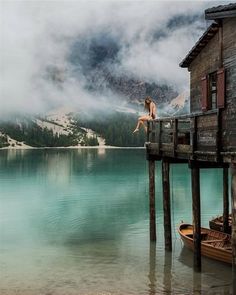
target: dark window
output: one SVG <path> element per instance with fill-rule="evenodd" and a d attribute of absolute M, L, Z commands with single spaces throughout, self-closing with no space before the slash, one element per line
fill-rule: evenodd
<path fill-rule="evenodd" d="M 223 67 L 216 72 L 213 72 L 201 78 L 201 103 L 202 111 L 214 110 L 218 108 L 224 108 L 225 106 L 225 71 Z"/>
<path fill-rule="evenodd" d="M 212 72 L 214 73 L 209 74 L 209 82 L 208 101 L 209 109 L 216 109 L 217 107 L 217 72 Z"/>

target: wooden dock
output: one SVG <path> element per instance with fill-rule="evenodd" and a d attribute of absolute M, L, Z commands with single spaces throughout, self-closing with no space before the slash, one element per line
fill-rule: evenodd
<path fill-rule="evenodd" d="M 148 122 L 146 153 L 149 164 L 150 196 L 150 237 L 151 241 L 156 241 L 155 206 L 155 161 L 162 161 L 163 198 L 165 245 L 166 250 L 172 250 L 171 227 L 171 214 L 169 169 L 172 163 L 188 163 L 191 175 L 194 253 L 193 257 L 194 263 L 194 269 L 201 271 L 201 217 L 200 174 L 202 168 L 223 168 L 222 209 L 224 224 L 224 231 L 228 230 L 229 202 L 229 169 L 230 167 L 231 189 L 232 224 L 231 244 L 232 248 L 232 272 L 233 294 L 236 294 L 236 90 L 236 29 L 236 3 L 210 8 L 205 11 L 205 18 L 213 22 L 180 64 L 181 67 L 188 68 L 190 75 L 190 114 L 182 116 L 156 119 Z"/>

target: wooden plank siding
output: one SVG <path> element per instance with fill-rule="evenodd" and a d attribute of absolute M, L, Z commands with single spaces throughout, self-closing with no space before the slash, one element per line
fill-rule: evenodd
<path fill-rule="evenodd" d="M 197 151 L 201 151 L 216 152 L 216 137 L 217 139 L 216 134 L 218 129 L 217 114 L 215 113 L 216 114 L 212 114 L 205 116 L 198 116 L 197 119 Z"/>
<path fill-rule="evenodd" d="M 201 84 L 202 78 L 206 76 L 206 74 L 211 73 L 215 71 L 220 68 L 220 45 L 219 30 L 214 37 L 210 40 L 206 47 L 201 50 L 201 51 L 192 62 L 189 67 L 190 75 L 190 112 L 192 113 L 197 112 L 201 112 L 202 110 L 201 102 L 202 86 Z"/>
<path fill-rule="evenodd" d="M 167 157 L 167 158 L 178 159 L 189 161 L 194 160 L 212 162 L 216 162 L 223 161 L 225 151 L 226 152 L 230 152 L 235 154 L 235 161 L 236 159 L 236 149 L 228 148 L 223 150 L 222 145 L 222 141 L 223 133 L 220 127 L 221 126 L 220 113 L 218 110 L 213 112 L 193 114 L 186 116 L 171 118 L 165 118 L 152 121 L 148 123 L 148 136 L 146 146 L 148 155 L 157 157 L 159 159 Z M 232 160 L 232 153 L 230 159 Z"/>
<path fill-rule="evenodd" d="M 235 31 L 236 25 L 236 18 L 231 18 L 223 20 L 223 65 L 225 69 L 226 75 L 226 107 L 222 114 L 222 147 L 223 151 L 236 151 L 236 29 Z"/>

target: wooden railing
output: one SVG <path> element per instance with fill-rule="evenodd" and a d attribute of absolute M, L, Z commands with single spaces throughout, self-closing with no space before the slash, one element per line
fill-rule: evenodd
<path fill-rule="evenodd" d="M 220 114 L 218 110 L 205 113 L 198 113 L 175 117 L 170 117 L 148 121 L 147 147 L 149 148 L 150 152 L 158 156 L 163 156 L 175 158 L 193 159 L 197 158 L 204 160 L 218 161 L 220 156 L 221 146 L 221 133 Z"/>

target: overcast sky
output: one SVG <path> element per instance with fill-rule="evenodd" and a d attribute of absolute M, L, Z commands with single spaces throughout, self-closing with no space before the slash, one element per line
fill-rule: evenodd
<path fill-rule="evenodd" d="M 68 57 L 72 44 L 76 41 L 103 31 L 108 33 L 119 40 L 121 48 L 119 55 L 119 65 L 116 70 L 149 82 L 166 83 L 177 88 L 180 92 L 188 88 L 188 73 L 186 69 L 180 69 L 178 65 L 192 47 L 207 26 L 201 17 L 205 9 L 217 3 L 212 1 L 128 1 L 123 0 L 115 1 L 35 1 L 0 1 L 0 13 L 1 23 L 0 34 L 1 38 L 0 49 L 1 66 L 0 114 L 17 111 L 38 113 L 63 105 L 69 105 L 76 108 L 88 107 L 95 103 L 92 95 L 84 89 L 84 82 L 82 78 L 78 81 L 71 74 L 71 66 L 68 62 Z M 50 66 L 54 66 L 65 71 L 63 87 L 59 87 L 47 79 L 46 70 Z M 177 28 L 170 26 L 170 20 L 177 16 L 188 17 L 193 20 L 189 26 L 184 25 Z M 96 104 L 106 103 L 105 97 L 96 98 Z"/>

